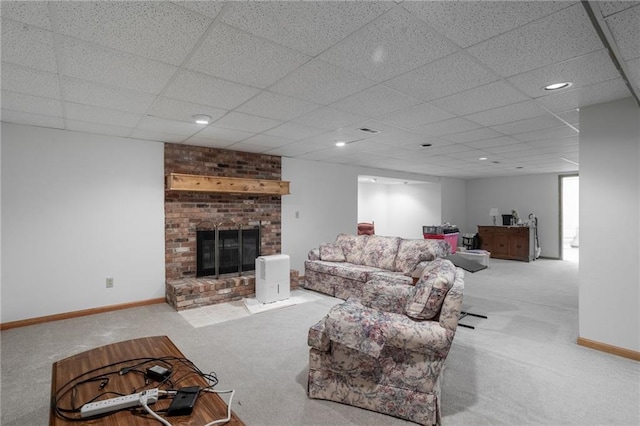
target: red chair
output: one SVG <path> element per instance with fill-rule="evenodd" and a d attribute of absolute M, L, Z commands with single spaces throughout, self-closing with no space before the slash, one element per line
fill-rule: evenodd
<path fill-rule="evenodd" d="M 357 224 L 357 235 L 374 235 L 375 233 L 374 223 L 373 220 L 370 224 L 365 222 Z"/>

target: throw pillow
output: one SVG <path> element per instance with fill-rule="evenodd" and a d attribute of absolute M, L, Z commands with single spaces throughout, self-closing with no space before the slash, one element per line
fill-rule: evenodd
<path fill-rule="evenodd" d="M 416 284 L 413 297 L 408 300 L 406 307 L 406 315 L 419 320 L 432 319 L 438 314 L 447 293 L 453 285 L 455 274 L 455 267 L 449 260 L 438 258 L 429 264 L 424 270 L 421 278 Z"/>
<path fill-rule="evenodd" d="M 320 260 L 334 262 L 345 262 L 345 257 L 342 248 L 334 244 L 324 244 L 319 246 L 319 254 Z"/>

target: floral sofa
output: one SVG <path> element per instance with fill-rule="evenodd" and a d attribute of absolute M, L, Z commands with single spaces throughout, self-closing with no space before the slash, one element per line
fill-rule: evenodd
<path fill-rule="evenodd" d="M 431 261 L 438 257 L 444 257 L 451 254 L 451 246 L 444 240 L 410 239 L 375 235 L 356 235 L 338 234 L 335 243 L 323 244 L 318 248 L 311 250 L 305 263 L 305 274 L 304 287 L 346 300 L 351 296 L 361 297 L 364 284 L 372 279 L 384 280 L 399 284 L 413 284 L 412 274 L 416 268 L 421 269 L 427 261 Z"/>
<path fill-rule="evenodd" d="M 351 297 L 344 302 L 333 307 L 323 319 L 311 327 L 308 334 L 309 360 L 308 397 L 334 401 L 372 410 L 426 425 L 441 424 L 440 389 L 445 362 L 455 334 L 462 307 L 464 272 L 445 259 L 436 259 L 428 264 L 416 286 L 396 284 L 383 280 L 372 280 L 364 286 L 361 298 Z"/>

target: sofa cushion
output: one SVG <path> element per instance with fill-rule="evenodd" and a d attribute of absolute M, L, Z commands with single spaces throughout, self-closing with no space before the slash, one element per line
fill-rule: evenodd
<path fill-rule="evenodd" d="M 336 245 L 341 246 L 347 262 L 360 265 L 364 264 L 363 259 L 363 250 L 370 235 L 355 235 L 339 234 L 336 239 Z"/>
<path fill-rule="evenodd" d="M 387 270 L 393 270 L 398 249 L 401 238 L 397 237 L 389 237 L 385 236 L 371 235 L 368 239 L 364 248 L 362 261 L 364 265 L 371 266 Z"/>
<path fill-rule="evenodd" d="M 413 239 L 402 239 L 399 244 L 398 251 L 396 258 L 394 268 L 388 268 L 407 275 L 410 275 L 417 264 L 423 261 L 429 261 L 433 260 L 437 257 L 443 257 L 447 255 L 442 251 L 441 244 L 441 240 Z"/>
<path fill-rule="evenodd" d="M 344 253 L 341 247 L 335 244 L 322 244 L 319 248 L 319 259 L 321 260 L 333 262 L 345 262 L 346 260 Z"/>
<path fill-rule="evenodd" d="M 442 303 L 449 289 L 453 286 L 456 269 L 452 262 L 441 258 L 437 258 L 428 264 L 423 271 L 422 276 L 416 284 L 414 296 L 407 301 L 406 314 L 411 317 L 417 319 L 431 319 L 435 317 L 441 309 Z"/>
<path fill-rule="evenodd" d="M 389 319 L 389 314 L 363 306 L 358 299 L 352 297 L 343 303 L 335 306 L 329 311 L 325 321 L 326 332 L 330 340 L 344 345 L 350 348 L 366 354 L 375 358 L 379 356 L 384 346 Z"/>
<path fill-rule="evenodd" d="M 382 272 L 382 269 L 361 265 L 357 265 L 346 262 L 309 261 L 305 261 L 305 268 L 317 272 L 348 279 L 363 282 L 368 281 L 372 273 Z"/>

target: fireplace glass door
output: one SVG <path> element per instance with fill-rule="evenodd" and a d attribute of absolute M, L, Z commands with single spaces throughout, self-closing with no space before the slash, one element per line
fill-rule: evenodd
<path fill-rule="evenodd" d="M 255 260 L 260 254 L 260 240 L 259 229 L 246 229 L 241 231 L 237 230 L 220 230 L 218 233 L 218 240 L 216 245 L 215 236 L 215 231 L 197 231 L 197 276 L 216 275 L 216 261 L 219 261 L 217 274 L 227 274 L 229 273 L 251 271 L 255 269 Z"/>

